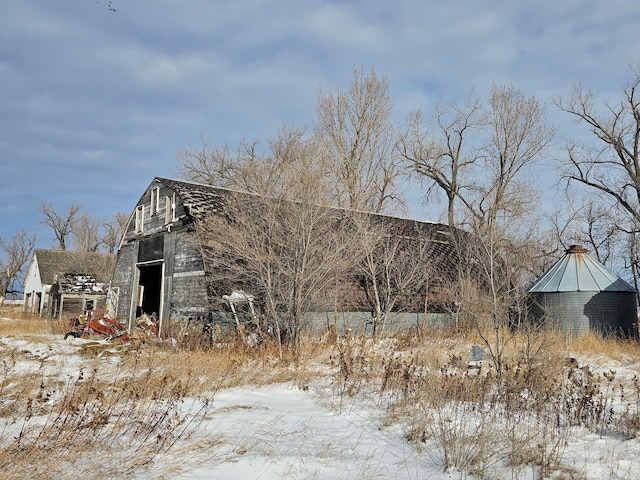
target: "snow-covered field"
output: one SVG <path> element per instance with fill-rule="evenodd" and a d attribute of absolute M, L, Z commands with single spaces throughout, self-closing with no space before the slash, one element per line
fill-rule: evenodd
<path fill-rule="evenodd" d="M 258 386 L 249 385 L 222 390 L 215 394 L 197 430 L 175 452 L 171 450 L 155 459 L 154 464 L 135 473 L 138 478 L 241 479 L 323 478 L 329 479 L 402 478 L 453 478 L 448 474 L 443 473 L 428 455 L 421 455 L 399 432 L 381 428 L 382 414 L 362 405 L 350 405 L 339 413 L 332 407 L 332 402 L 325 397 L 326 382 L 319 378 L 316 389 L 312 386 L 302 389 L 290 382 Z M 47 339 L 40 335 L 36 339 L 0 336 L 0 349 L 11 349 L 19 353 L 12 374 L 56 375 L 61 378 L 73 378 L 86 360 L 80 355 L 81 347 L 97 343 L 80 340 L 65 341 L 54 337 Z M 102 348 L 105 364 L 118 368 L 117 351 L 105 342 L 97 342 L 106 344 Z M 181 407 L 186 415 L 200 410 L 201 399 L 187 398 Z M 4 422 L 1 442 L 6 443 L 15 432 L 8 419 L 0 419 L 0 425 Z M 88 456 L 80 461 L 90 461 Z"/>
<path fill-rule="evenodd" d="M 402 420 L 391 422 L 388 418 L 388 402 L 378 393 L 338 396 L 332 371 L 328 367 L 325 375 L 316 375 L 303 382 L 289 381 L 261 384 L 244 384 L 181 399 L 175 413 L 185 421 L 196 419 L 194 424 L 174 445 L 155 456 L 152 463 L 129 468 L 127 477 L 133 478 L 228 479 L 376 479 L 472 479 L 476 478 L 539 479 L 540 469 L 535 465 L 511 465 L 496 455 L 497 461 L 474 476 L 472 469 L 461 471 L 451 468 L 445 471 L 441 445 L 431 438 L 417 446 L 405 438 L 412 427 Z M 11 399 L 7 397 L 8 375 L 18 378 L 27 375 L 58 379 L 62 383 L 76 377 L 80 368 L 87 362 L 86 348 L 100 349 L 97 359 L 104 371 L 117 376 L 125 350 L 104 342 L 64 341 L 60 335 L 12 335 L 0 335 L 0 344 L 5 374 L 0 395 L 0 443 L 4 451 L 16 440 L 25 422 L 2 409 Z M 602 433 L 578 426 L 552 439 L 559 444 L 548 451 L 561 457 L 562 468 L 549 474 L 553 479 L 640 479 L 640 439 Z M 612 359 L 601 357 L 591 360 L 596 375 L 614 370 L 618 379 L 624 378 L 631 382 L 640 375 L 640 364 L 637 358 Z M 68 464 L 68 478 L 75 478 L 74 461 L 81 462 L 84 467 L 95 461 L 95 478 L 118 477 L 101 469 L 105 456 L 87 453 Z M 499 425 L 495 425 L 496 448 L 504 448 L 504 442 L 496 437 L 509 434 Z M 131 445 L 134 439 L 118 438 L 117 445 Z M 139 435 L 134 431 L 121 429 L 119 435 Z M 83 478 L 91 478 L 91 470 L 83 467 Z M 460 421 L 453 411 L 447 422 Z M 478 421 L 478 416 L 471 415 L 468 422 Z M 522 418 L 522 427 L 527 428 L 527 419 Z M 28 471 L 21 478 L 33 478 Z M 39 478 L 53 478 L 41 472 Z M 109 455 L 118 456 L 115 448 Z M 479 431 L 476 424 L 471 431 Z"/>
<path fill-rule="evenodd" d="M 205 463 L 182 474 L 179 478 L 200 479 L 211 478 L 228 479 L 243 478 L 279 479 L 284 478 L 364 479 L 375 478 L 450 478 L 439 470 L 428 457 L 421 455 L 399 434 L 382 429 L 373 412 L 354 408 L 339 414 L 321 402 L 313 391 L 303 391 L 288 384 L 276 384 L 253 389 L 242 387 L 219 392 L 214 401 L 214 409 L 207 414 L 207 419 L 198 433 L 197 438 L 213 438 L 222 443 L 222 447 L 212 453 Z"/>

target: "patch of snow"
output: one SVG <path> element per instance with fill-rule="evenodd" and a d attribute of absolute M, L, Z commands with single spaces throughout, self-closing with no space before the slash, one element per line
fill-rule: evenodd
<path fill-rule="evenodd" d="M 328 378 L 319 378 L 306 389 L 300 389 L 289 383 L 254 386 L 249 385 L 219 391 L 215 394 L 199 427 L 182 447 L 157 458 L 147 471 L 136 472 L 136 478 L 173 478 L 187 480 L 214 479 L 276 479 L 289 478 L 356 479 L 389 478 L 398 479 L 474 479 L 469 473 L 452 470 L 444 472 L 437 452 L 426 445 L 419 449 L 405 439 L 402 426 L 384 427 L 385 401 L 349 399 L 348 408 L 336 409 Z M 576 473 L 578 479 L 635 479 L 640 461 L 640 440 L 596 434 L 586 429 L 575 428 L 567 435 L 561 462 Z M 113 366 L 114 375 L 118 367 L 118 346 L 112 343 L 74 339 L 67 341 L 57 337 L 33 336 L 14 337 L 2 336 L 0 340 L 0 349 L 11 349 L 17 353 L 11 371 L 18 374 L 58 375 L 61 379 L 76 375 L 86 360 L 80 353 L 82 349 L 98 348 L 115 355 L 104 359 L 104 366 Z M 614 361 L 603 357 L 589 359 L 593 373 L 600 376 L 613 369 L 618 378 L 631 378 L 640 372 L 640 364 L 630 357 Z M 536 467 L 499 465 L 496 470 L 502 478 L 537 478 Z M 180 408 L 186 415 L 195 412 L 203 405 L 201 399 L 187 398 Z M 90 454 L 82 461 L 92 461 Z M 588 361 L 579 358 L 580 365 Z"/>
<path fill-rule="evenodd" d="M 451 477 L 422 455 L 400 435 L 388 432 L 372 423 L 369 417 L 356 409 L 340 414 L 320 405 L 312 391 L 294 388 L 291 384 L 275 384 L 256 388 L 246 387 L 225 390 L 216 395 L 211 409 L 193 441 L 197 443 L 210 439 L 217 439 L 217 446 L 212 449 L 208 458 L 194 459 L 196 464 L 175 479 L 236 479 L 329 478 L 333 479 L 388 478 L 405 479 L 424 478 L 443 479 Z M 176 460 L 167 458 L 170 463 Z"/>

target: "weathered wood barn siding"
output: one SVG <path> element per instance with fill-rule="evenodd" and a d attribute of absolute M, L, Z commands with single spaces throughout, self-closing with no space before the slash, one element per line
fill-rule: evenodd
<path fill-rule="evenodd" d="M 171 317 L 197 317 L 206 315 L 209 309 L 202 257 L 195 241 L 193 226 L 185 208 L 184 200 L 166 183 L 156 178 L 140 198 L 131 216 L 119 249 L 112 285 L 118 296 L 118 318 L 122 321 L 127 320 L 130 326 L 143 310 L 149 314 L 156 313 L 163 321 Z"/>
<path fill-rule="evenodd" d="M 214 296 L 207 292 L 212 288 L 207 285 L 202 255 L 197 243 L 195 228 L 196 220 L 207 214 L 222 212 L 225 201 L 235 195 L 246 195 L 240 193 L 205 185 L 156 177 L 140 198 L 131 216 L 120 246 L 112 285 L 118 297 L 117 315 L 119 320 L 132 326 L 142 311 L 148 314 L 156 313 L 163 323 L 170 318 L 207 318 L 220 307 L 220 291 Z M 434 258 L 438 258 L 438 277 L 429 288 L 438 297 L 453 280 L 457 256 L 450 240 L 448 227 L 441 224 L 419 222 L 388 217 L 379 217 L 380 222 L 400 224 L 408 237 L 425 236 L 432 241 Z M 324 312 L 368 312 L 371 307 L 361 283 L 357 277 L 343 279 L 327 292 Z M 403 310 L 416 313 L 424 312 L 424 299 L 415 305 L 408 304 L 413 300 L 404 301 Z"/>

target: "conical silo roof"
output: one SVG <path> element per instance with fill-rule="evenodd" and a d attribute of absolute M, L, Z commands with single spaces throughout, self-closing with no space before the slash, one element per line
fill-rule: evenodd
<path fill-rule="evenodd" d="M 530 293 L 539 292 L 569 292 L 573 291 L 616 292 L 636 292 L 635 288 L 609 270 L 588 254 L 587 250 L 578 245 L 572 245 L 563 257 L 556 262 L 549 270 L 536 280 L 529 290 Z"/>

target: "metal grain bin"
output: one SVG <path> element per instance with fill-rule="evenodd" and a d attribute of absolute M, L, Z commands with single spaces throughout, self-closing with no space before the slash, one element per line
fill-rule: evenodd
<path fill-rule="evenodd" d="M 537 279 L 529 290 L 531 305 L 530 311 L 534 318 L 550 321 L 567 334 L 579 334 L 591 330 L 607 334 L 612 333 L 630 337 L 637 337 L 638 333 L 637 325 L 636 290 L 589 255 L 585 249 L 578 245 L 572 245 L 563 257 L 554 264 L 547 272 Z"/>

